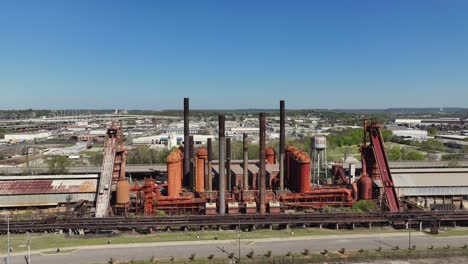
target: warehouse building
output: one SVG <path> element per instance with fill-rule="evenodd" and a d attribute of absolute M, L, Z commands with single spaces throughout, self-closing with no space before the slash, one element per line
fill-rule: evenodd
<path fill-rule="evenodd" d="M 51 133 L 47 131 L 40 131 L 38 132 L 18 133 L 9 134 L 5 134 L 4 137 L 5 141 L 11 142 L 14 141 L 32 141 L 40 139 L 44 139 L 50 137 L 51 135 Z"/>
<path fill-rule="evenodd" d="M 468 170 L 465 168 L 446 168 L 444 169 L 392 169 L 392 176 L 397 194 L 402 200 L 406 200 L 410 202 L 426 209 L 434 209 L 443 207 L 449 209 L 464 209 L 468 210 Z M 380 180 L 374 180 L 375 184 L 379 187 L 381 195 L 383 193 L 383 188 Z"/>
<path fill-rule="evenodd" d="M 68 204 L 73 204 L 81 200 L 85 200 L 94 202 L 96 196 L 98 181 L 98 174 L 88 174 L 84 175 L 46 175 L 24 176 L 0 176 L 0 208 L 15 208 L 19 209 L 36 208 L 49 208 L 53 210 L 60 210 L 60 206 L 64 208 Z"/>

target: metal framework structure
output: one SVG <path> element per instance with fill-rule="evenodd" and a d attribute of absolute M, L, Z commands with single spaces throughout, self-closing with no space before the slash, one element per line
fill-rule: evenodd
<path fill-rule="evenodd" d="M 401 211 L 401 209 L 397 193 L 396 192 L 388 163 L 387 154 L 386 156 L 385 148 L 380 126 L 377 121 L 372 121 L 366 120 L 364 124 L 364 144 L 365 146 L 366 134 L 369 135 L 370 143 L 372 147 L 375 160 L 385 192 L 388 209 L 392 212 L 397 212 Z"/>
<path fill-rule="evenodd" d="M 113 124 L 107 129 L 104 147 L 104 154 L 102 167 L 100 177 L 96 202 L 96 211 L 95 216 L 99 218 L 108 216 L 110 211 L 110 201 L 112 189 L 112 184 L 118 181 L 122 169 L 125 170 L 125 160 L 121 157 L 124 155 L 123 136 L 120 127 Z"/>

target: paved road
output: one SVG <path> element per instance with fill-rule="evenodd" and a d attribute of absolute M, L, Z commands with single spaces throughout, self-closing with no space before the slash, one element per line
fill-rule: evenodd
<path fill-rule="evenodd" d="M 194 252 L 198 258 L 204 258 L 212 254 L 216 256 L 226 256 L 216 247 L 221 247 L 229 252 L 233 252 L 237 255 L 238 250 L 237 241 L 212 241 L 170 242 L 141 244 L 97 246 L 82 248 L 71 253 L 64 254 L 44 255 L 36 252 L 32 256 L 33 264 L 65 263 L 69 264 L 105 262 L 111 257 L 121 261 L 134 259 L 149 259 L 153 256 L 157 258 L 168 258 L 172 256 L 180 258 L 187 258 Z M 252 249 L 259 255 L 271 250 L 274 255 L 286 254 L 287 252 L 300 253 L 306 248 L 313 252 L 318 252 L 324 249 L 336 251 L 344 247 L 348 250 L 375 249 L 379 247 L 388 248 L 395 246 L 402 248 L 408 248 L 408 236 L 404 234 L 378 234 L 374 235 L 354 235 L 288 238 L 276 239 L 257 239 L 241 240 L 241 253 L 243 257 Z M 420 248 L 432 245 L 439 248 L 449 244 L 453 247 L 463 245 L 468 242 L 468 237 L 450 237 L 444 238 L 431 236 L 419 233 L 412 233 L 412 244 Z M 25 264 L 24 254 L 14 254 L 11 264 Z"/>

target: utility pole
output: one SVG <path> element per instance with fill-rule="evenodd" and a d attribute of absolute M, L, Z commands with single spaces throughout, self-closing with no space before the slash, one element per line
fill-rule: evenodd
<path fill-rule="evenodd" d="M 240 221 L 239 219 L 238 228 L 238 263 L 242 262 L 241 261 L 241 241 L 240 236 L 241 228 Z"/>
<path fill-rule="evenodd" d="M 412 217 L 408 216 L 408 232 L 409 230 L 408 237 L 408 253 L 411 254 L 411 218 Z"/>
<path fill-rule="evenodd" d="M 28 237 L 28 259 L 27 264 L 31 264 L 31 239 L 29 231 L 27 235 Z"/>
<path fill-rule="evenodd" d="M 10 224 L 9 213 L 7 210 L 7 242 L 8 240 L 7 245 L 7 264 L 11 264 L 10 257 L 11 246 L 10 245 Z"/>

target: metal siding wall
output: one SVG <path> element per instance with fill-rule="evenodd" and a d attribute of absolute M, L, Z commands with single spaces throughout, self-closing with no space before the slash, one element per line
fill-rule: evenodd
<path fill-rule="evenodd" d="M 31 207 L 50 204 L 66 203 L 68 194 L 40 194 L 38 195 L 16 195 L 0 196 L 0 209 L 4 205 L 8 205 L 9 207 L 18 206 L 31 206 Z M 75 202 L 81 199 L 92 201 L 96 200 L 95 199 L 96 195 L 95 193 L 83 193 L 79 194 L 70 194 L 72 198 L 71 202 Z"/>
<path fill-rule="evenodd" d="M 437 187 L 409 188 L 405 187 L 407 188 L 397 188 L 397 192 L 398 192 L 400 197 L 407 196 L 450 196 L 454 195 L 458 196 L 463 195 L 468 195 L 468 187 Z"/>

